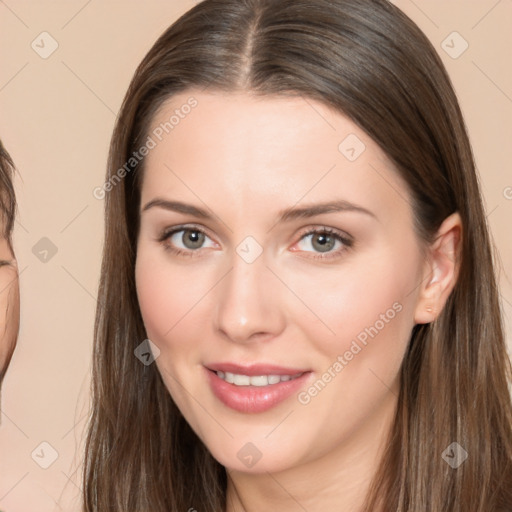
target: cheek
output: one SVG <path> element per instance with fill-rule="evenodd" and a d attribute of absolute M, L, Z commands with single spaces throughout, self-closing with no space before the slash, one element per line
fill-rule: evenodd
<path fill-rule="evenodd" d="M 208 324 L 208 295 L 215 281 L 210 282 L 210 274 L 206 272 L 197 273 L 176 264 L 170 264 L 166 254 L 157 250 L 141 247 L 138 253 L 135 274 L 138 301 L 147 336 L 160 349 L 160 356 L 154 361 L 172 397 L 181 410 L 190 410 L 189 396 L 177 382 L 188 382 L 187 389 L 198 397 L 202 390 L 194 388 L 201 381 L 199 377 L 202 367 L 200 363 L 208 336 L 205 334 Z"/>
<path fill-rule="evenodd" d="M 138 301 L 148 336 L 153 336 L 162 341 L 173 338 L 174 332 L 192 311 L 199 298 L 204 295 L 207 289 L 201 280 L 191 278 L 190 273 L 177 266 L 171 266 L 166 260 L 165 256 L 156 251 L 147 251 L 142 247 L 138 253 L 135 274 Z"/>
<path fill-rule="evenodd" d="M 291 270 L 286 280 L 314 315 L 305 310 L 300 314 L 296 308 L 294 321 L 300 323 L 302 330 L 310 333 L 309 338 L 315 342 L 319 350 L 331 356 L 349 349 L 353 340 L 359 340 L 362 346 L 378 334 L 380 338 L 384 332 L 400 339 L 407 338 L 408 329 L 412 327 L 411 323 L 414 294 L 410 293 L 415 287 L 417 272 L 415 260 L 401 261 L 395 251 L 381 251 L 378 256 L 355 258 L 350 262 L 337 268 L 333 267 L 329 271 L 312 274 L 302 273 Z"/>
<path fill-rule="evenodd" d="M 190 282 L 185 272 L 180 272 L 179 269 L 171 267 L 162 255 L 155 251 L 146 251 L 142 246 L 138 252 L 135 274 L 138 301 L 147 336 L 160 349 L 160 354 L 155 363 L 171 396 L 181 410 L 188 410 L 187 397 L 176 380 L 190 382 L 190 376 L 186 375 L 195 368 L 193 361 L 197 347 L 186 341 L 190 338 L 199 339 L 199 334 L 193 331 L 202 323 L 196 321 L 197 310 L 194 306 L 198 300 L 198 285 Z"/>
<path fill-rule="evenodd" d="M 398 375 L 413 327 L 415 293 L 411 293 L 418 284 L 418 261 L 413 250 L 407 254 L 411 257 L 406 259 L 400 258 L 395 250 L 387 249 L 366 258 L 361 257 L 334 272 L 305 277 L 296 282 L 305 303 L 320 317 L 321 321 L 312 322 L 310 316 L 294 314 L 295 320 L 310 343 L 310 348 L 315 357 L 318 379 L 299 396 L 299 402 L 306 405 L 311 415 L 321 417 L 328 410 L 342 418 L 352 418 L 354 426 L 379 406 L 390 389 L 396 389 Z"/>
<path fill-rule="evenodd" d="M 169 317 L 169 311 L 173 311 L 177 300 L 175 290 L 175 286 L 171 288 L 164 277 L 162 276 L 157 267 L 150 265 L 148 259 L 144 257 L 144 253 L 138 256 L 135 271 L 137 294 L 139 305 L 149 339 L 171 328 L 173 319 Z"/>
<path fill-rule="evenodd" d="M 318 313 L 322 321 L 314 324 L 300 317 L 296 318 L 311 344 L 318 372 L 315 381 L 299 395 L 298 400 L 310 417 L 319 417 L 319 424 L 332 423 L 332 416 L 344 421 L 344 435 L 351 429 L 357 430 L 374 412 L 378 410 L 396 387 L 400 368 L 413 326 L 414 290 L 417 274 L 416 260 L 401 261 L 394 252 L 383 251 L 371 262 L 361 260 L 349 267 L 316 280 L 315 291 L 303 296 L 305 302 Z M 335 334 L 328 331 L 326 324 Z"/>

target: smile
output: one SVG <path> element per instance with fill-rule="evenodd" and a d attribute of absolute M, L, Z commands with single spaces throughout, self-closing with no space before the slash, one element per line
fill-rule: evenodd
<path fill-rule="evenodd" d="M 312 371 L 295 368 L 287 368 L 264 364 L 258 364 L 245 367 L 230 363 L 210 364 L 204 368 L 207 383 L 212 393 L 220 403 L 233 410 L 243 413 L 262 413 L 273 408 L 294 396 L 309 382 L 313 375 Z"/>

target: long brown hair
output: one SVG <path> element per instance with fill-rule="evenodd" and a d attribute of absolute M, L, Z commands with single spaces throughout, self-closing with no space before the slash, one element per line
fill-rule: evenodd
<path fill-rule="evenodd" d="M 466 127 L 451 82 L 435 49 L 415 24 L 387 0 L 208 0 L 193 7 L 162 34 L 138 67 L 127 92 L 111 141 L 105 196 L 106 221 L 105 242 L 95 328 L 92 409 L 86 445 L 84 476 L 84 511 L 152 512 L 196 510 L 212 512 L 226 510 L 226 469 L 215 460 L 188 425 L 170 397 L 155 365 L 145 366 L 134 356 L 134 350 L 146 337 L 136 294 L 134 277 L 140 201 L 140 177 L 144 162 L 130 158 L 146 141 L 150 124 L 161 103 L 180 92 L 202 88 L 225 92 L 244 91 L 259 95 L 297 95 L 322 102 L 350 118 L 382 147 L 409 186 L 418 239 L 429 244 L 443 220 L 457 210 L 461 215 L 463 232 L 458 281 L 436 322 L 414 326 L 401 371 L 401 389 L 388 447 L 368 495 L 365 509 L 404 512 L 485 512 L 512 509 L 512 407 L 508 385 L 512 380 L 512 369 L 507 354 L 490 238 Z M 469 455 L 456 470 L 444 461 L 443 452 L 456 441 Z"/>

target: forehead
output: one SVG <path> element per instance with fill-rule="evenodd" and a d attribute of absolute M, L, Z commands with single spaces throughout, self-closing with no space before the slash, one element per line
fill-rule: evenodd
<path fill-rule="evenodd" d="M 343 198 L 382 210 L 389 209 L 393 204 L 402 216 L 409 207 L 406 186 L 385 154 L 369 136 L 347 117 L 317 101 L 300 97 L 255 96 L 245 93 L 200 92 L 191 90 L 177 95 L 163 104 L 152 121 L 149 135 L 155 144 L 146 158 L 142 195 L 143 201 L 155 195 L 179 195 L 184 199 L 203 198 L 212 200 L 229 197 L 231 205 L 246 209 L 261 206 L 268 210 L 269 199 L 278 208 L 302 201 L 311 202 Z"/>

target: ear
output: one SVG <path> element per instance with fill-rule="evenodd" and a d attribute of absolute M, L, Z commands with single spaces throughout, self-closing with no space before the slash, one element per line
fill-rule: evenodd
<path fill-rule="evenodd" d="M 428 255 L 424 269 L 422 282 L 415 311 L 415 324 L 421 324 L 430 323 L 438 317 L 456 283 L 460 266 L 460 255 L 462 235 L 462 222 L 459 214 L 455 212 L 444 220 L 437 233 L 434 241 L 428 249 Z"/>

